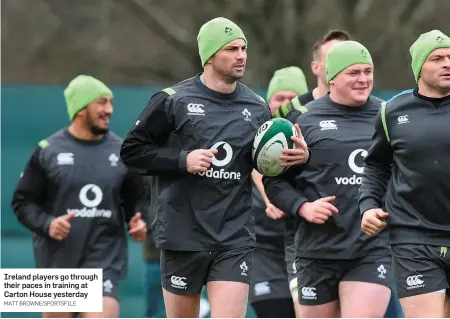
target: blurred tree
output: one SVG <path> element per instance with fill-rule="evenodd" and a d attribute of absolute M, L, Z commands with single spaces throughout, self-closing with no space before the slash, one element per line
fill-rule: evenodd
<path fill-rule="evenodd" d="M 247 71 L 244 82 L 254 87 L 264 88 L 275 69 L 290 65 L 297 65 L 303 68 L 308 77 L 310 86 L 316 85 L 310 71 L 311 48 L 317 38 L 332 28 L 342 28 L 350 32 L 351 36 L 368 47 L 375 61 L 375 89 L 402 89 L 414 85 L 410 64 L 409 46 L 422 33 L 436 28 L 450 35 L 448 15 L 450 8 L 450 0 L 209 0 L 77 0 L 2 0 L 2 78 L 5 83 L 65 84 L 77 74 L 88 73 L 101 78 L 111 84 L 147 85 L 164 86 L 180 81 L 201 71 L 196 39 L 199 28 L 206 21 L 218 16 L 223 16 L 231 19 L 241 26 L 249 41 L 249 58 Z"/>

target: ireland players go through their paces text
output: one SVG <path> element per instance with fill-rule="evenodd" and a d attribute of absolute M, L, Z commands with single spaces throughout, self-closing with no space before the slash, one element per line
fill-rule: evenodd
<path fill-rule="evenodd" d="M 32 312 L 36 311 L 49 312 L 59 312 L 63 310 L 65 312 L 102 312 L 103 281 L 101 269 L 1 269 L 1 274 L 2 282 L 0 287 L 2 296 L 1 311 L 6 312 L 12 311 L 17 312 Z"/>

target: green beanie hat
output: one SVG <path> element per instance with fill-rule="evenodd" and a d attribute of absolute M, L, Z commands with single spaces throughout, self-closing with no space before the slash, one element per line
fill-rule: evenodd
<path fill-rule="evenodd" d="M 71 81 L 65 90 L 64 95 L 70 120 L 72 120 L 79 111 L 85 108 L 88 104 L 101 97 L 105 95 L 113 97 L 113 93 L 104 83 L 93 77 L 85 75 L 79 75 Z"/>
<path fill-rule="evenodd" d="M 272 96 L 276 93 L 283 90 L 292 91 L 300 95 L 306 93 L 308 90 L 308 88 L 305 76 L 303 72 L 300 68 L 294 66 L 283 68 L 275 71 L 273 76 L 269 83 L 267 94 L 267 103 L 269 103 Z"/>
<path fill-rule="evenodd" d="M 337 75 L 345 69 L 350 66 L 356 64 L 369 64 L 373 66 L 373 62 L 370 54 L 366 47 L 359 43 L 359 42 L 348 40 L 334 44 L 329 50 L 327 54 L 326 59 L 327 83 L 329 83 Z"/>
<path fill-rule="evenodd" d="M 206 22 L 200 29 L 197 38 L 199 53 L 201 60 L 202 66 L 218 51 L 226 44 L 237 39 L 243 39 L 247 43 L 245 36 L 241 29 L 233 22 L 223 17 L 219 17 Z"/>
<path fill-rule="evenodd" d="M 422 67 L 431 52 L 437 49 L 442 48 L 450 48 L 450 37 L 438 30 L 433 30 L 426 33 L 420 35 L 418 39 L 414 42 L 410 48 L 410 52 L 412 59 L 412 67 L 416 82 L 418 81 Z"/>

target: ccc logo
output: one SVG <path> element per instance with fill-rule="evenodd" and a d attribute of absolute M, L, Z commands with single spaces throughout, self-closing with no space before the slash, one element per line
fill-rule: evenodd
<path fill-rule="evenodd" d="M 409 276 L 406 281 L 407 285 L 410 286 L 415 286 L 423 284 L 423 280 L 419 279 L 422 278 L 422 275 L 416 275 L 414 276 Z"/>
<path fill-rule="evenodd" d="M 188 111 L 191 113 L 195 113 L 200 114 L 204 113 L 203 107 L 205 106 L 203 104 L 199 104 L 189 103 L 187 106 Z"/>
<path fill-rule="evenodd" d="M 302 295 L 306 297 L 312 297 L 316 296 L 315 290 L 317 289 L 313 287 L 302 287 Z"/>
<path fill-rule="evenodd" d="M 186 283 L 182 280 L 186 280 L 186 277 L 182 277 L 172 276 L 171 279 L 172 284 L 179 286 L 186 286 Z"/>
<path fill-rule="evenodd" d="M 336 130 L 337 128 L 336 121 L 334 120 L 323 120 L 325 121 L 320 121 L 319 125 L 321 128 L 321 130 Z"/>
<path fill-rule="evenodd" d="M 409 121 L 408 116 L 409 115 L 402 115 L 404 116 L 399 116 L 398 118 L 398 122 L 401 123 L 405 123 Z"/>

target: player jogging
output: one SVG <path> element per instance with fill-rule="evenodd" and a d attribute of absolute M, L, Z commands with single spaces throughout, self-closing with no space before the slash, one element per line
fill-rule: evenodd
<path fill-rule="evenodd" d="M 265 101 L 246 86 L 237 81 L 244 76 L 247 57 L 247 41 L 241 29 L 233 22 L 224 18 L 215 18 L 202 26 L 197 36 L 199 51 L 204 72 L 157 93 L 153 96 L 122 145 L 121 156 L 127 166 L 143 175 L 155 175 L 159 185 L 156 216 L 152 222 L 152 233 L 157 247 L 161 249 L 161 277 L 167 317 L 198 317 L 201 288 L 206 284 L 212 317 L 243 317 L 246 311 L 249 285 L 252 266 L 252 256 L 255 243 L 251 173 L 253 169 L 251 154 L 254 136 L 259 127 L 272 116 Z M 304 163 L 310 156 L 302 138 L 294 139 L 299 148 L 286 151 L 288 166 Z"/>
<path fill-rule="evenodd" d="M 300 304 L 300 317 L 383 317 L 390 298 L 391 259 L 387 245 L 387 232 L 380 233 L 377 237 L 367 239 L 362 233 L 359 226 L 358 192 L 362 171 L 362 159 L 370 145 L 376 116 L 382 101 L 370 95 L 373 85 L 373 63 L 369 51 L 360 43 L 353 41 L 343 41 L 332 46 L 326 57 L 327 78 L 330 88 L 329 94 L 307 104 L 303 114 L 298 117 L 296 122 L 302 129 L 303 135 L 313 154 L 308 164 L 300 175 L 294 176 L 287 171 L 282 177 L 270 178 L 264 177 L 265 190 L 272 203 L 294 218 L 299 218 L 299 226 L 296 236 L 296 264 L 298 283 L 298 296 Z"/>
<path fill-rule="evenodd" d="M 423 34 L 411 45 L 412 68 L 418 87 L 412 90 L 405 91 L 388 101 L 383 107 L 377 118 L 373 144 L 365 158 L 364 173 L 359 206 L 363 215 L 362 229 L 366 234 L 374 235 L 388 224 L 398 294 L 406 317 L 444 317 L 445 291 L 449 289 L 450 255 L 447 251 L 450 243 L 450 132 L 448 128 L 450 116 L 450 38 L 437 29 Z"/>
<path fill-rule="evenodd" d="M 103 317 L 110 318 L 119 316 L 119 281 L 127 275 L 127 241 L 125 223 L 128 224 L 130 235 L 137 241 L 144 241 L 147 233 L 147 226 L 141 218 L 141 209 L 147 204 L 143 197 L 143 182 L 141 177 L 128 172 L 119 157 L 122 140 L 109 130 L 109 121 L 113 111 L 112 99 L 113 95 L 110 89 L 100 81 L 90 76 L 80 75 L 71 81 L 64 92 L 69 116 L 72 122 L 68 128 L 62 129 L 40 142 L 29 160 L 13 195 L 12 207 L 20 223 L 33 232 L 33 246 L 37 268 L 103 268 L 103 313 L 81 313 L 82 317 Z M 75 317 L 76 313 L 50 313 L 44 313 L 44 317 Z"/>

